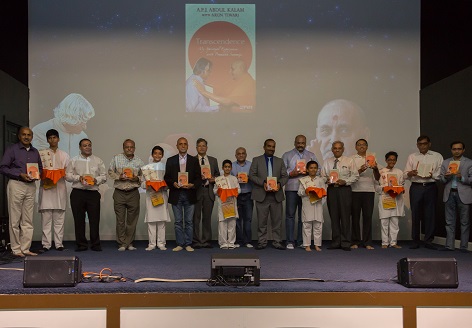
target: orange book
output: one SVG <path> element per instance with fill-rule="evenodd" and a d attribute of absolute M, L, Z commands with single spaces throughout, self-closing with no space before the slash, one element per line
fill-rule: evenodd
<path fill-rule="evenodd" d="M 211 170 L 210 165 L 201 165 L 201 174 L 204 179 L 210 179 L 212 177 L 211 174 Z"/>
<path fill-rule="evenodd" d="M 387 174 L 388 187 L 389 186 L 399 186 L 398 181 L 397 175 L 395 174 Z"/>
<path fill-rule="evenodd" d="M 277 190 L 277 178 L 275 177 L 267 177 L 267 189 L 270 190 Z"/>
<path fill-rule="evenodd" d="M 334 169 L 330 171 L 329 178 L 329 183 L 331 184 L 336 183 L 339 179 L 339 171 L 336 169 Z"/>
<path fill-rule="evenodd" d="M 298 161 L 297 159 L 296 168 L 297 166 L 297 171 L 302 173 L 306 173 L 306 160 L 304 159 L 299 159 Z"/>
<path fill-rule="evenodd" d="M 132 179 L 134 175 L 133 170 L 132 168 L 127 167 L 123 168 L 122 173 L 122 174 L 128 178 Z"/>
<path fill-rule="evenodd" d="M 95 178 L 91 175 L 85 174 L 87 175 L 83 175 L 83 178 L 86 184 L 90 186 L 93 186 L 95 184 L 94 179 Z"/>
<path fill-rule="evenodd" d="M 239 172 L 237 176 L 239 184 L 240 183 L 248 183 L 248 176 L 247 172 Z"/>
<path fill-rule="evenodd" d="M 40 180 L 39 167 L 37 163 L 27 163 L 26 165 L 27 173 L 30 178 L 36 180 Z"/>
<path fill-rule="evenodd" d="M 449 165 L 448 166 L 448 172 L 451 174 L 457 174 L 459 172 L 460 162 L 461 161 L 450 161 Z"/>
<path fill-rule="evenodd" d="M 188 172 L 179 172 L 178 175 L 178 185 L 181 186 L 188 185 Z"/>
<path fill-rule="evenodd" d="M 367 154 L 366 157 L 366 165 L 369 167 L 373 167 L 376 163 L 376 161 L 375 154 Z"/>

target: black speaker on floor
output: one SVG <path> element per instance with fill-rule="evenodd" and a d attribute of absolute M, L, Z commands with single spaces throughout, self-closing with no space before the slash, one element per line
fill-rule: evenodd
<path fill-rule="evenodd" d="M 399 283 L 409 288 L 457 288 L 459 283 L 458 281 L 457 262 L 455 258 L 402 258 L 397 264 L 398 279 Z"/>
<path fill-rule="evenodd" d="M 24 266 L 23 287 L 74 287 L 77 283 L 81 281 L 82 273 L 81 262 L 79 258 L 75 256 L 41 256 L 27 256 L 24 261 Z"/>

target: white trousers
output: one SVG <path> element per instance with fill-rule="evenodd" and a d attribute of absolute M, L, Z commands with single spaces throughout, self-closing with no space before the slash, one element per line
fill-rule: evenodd
<path fill-rule="evenodd" d="M 399 231 L 399 227 L 398 223 L 399 221 L 399 217 L 395 216 L 391 216 L 393 217 L 386 218 L 382 218 L 381 221 L 381 231 L 382 245 L 388 245 L 392 246 L 397 244 L 397 236 Z"/>
<path fill-rule="evenodd" d="M 52 244 L 52 226 L 54 230 L 54 236 L 55 248 L 63 247 L 64 224 L 65 218 L 65 211 L 58 209 L 48 209 L 46 210 L 41 210 L 42 230 L 42 246 L 45 248 L 50 249 Z"/>
<path fill-rule="evenodd" d="M 308 247 L 306 246 L 311 246 L 311 242 L 312 236 L 313 234 L 313 239 L 315 247 L 316 246 L 321 246 L 322 240 L 322 222 L 317 221 L 313 221 L 303 222 L 303 246 Z"/>
<path fill-rule="evenodd" d="M 36 189 L 36 183 L 27 183 L 14 180 L 9 180 L 7 187 L 8 208 L 9 214 L 9 228 L 11 248 L 13 253 L 16 254 L 29 251 L 32 242 L 33 232 L 33 212 Z"/>
<path fill-rule="evenodd" d="M 225 247 L 234 247 L 235 239 L 236 241 L 236 218 L 231 218 L 220 221 L 219 220 L 218 227 L 218 242 L 220 246 Z"/>
<path fill-rule="evenodd" d="M 148 246 L 151 247 L 165 247 L 166 243 L 165 234 L 166 221 L 157 221 L 155 222 L 148 222 L 148 230 L 149 242 Z M 157 239 L 157 244 L 156 242 Z"/>

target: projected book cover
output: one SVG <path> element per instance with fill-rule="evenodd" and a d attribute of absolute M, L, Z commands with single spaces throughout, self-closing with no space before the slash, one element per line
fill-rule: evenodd
<path fill-rule="evenodd" d="M 186 4 L 186 112 L 234 112 L 241 113 L 254 111 L 256 107 L 255 22 L 255 4 L 224 4 L 220 5 L 214 4 Z"/>

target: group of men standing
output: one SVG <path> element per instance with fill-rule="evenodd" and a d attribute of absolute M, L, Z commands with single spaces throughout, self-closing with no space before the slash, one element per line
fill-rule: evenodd
<path fill-rule="evenodd" d="M 42 239 L 43 251 L 48 251 L 52 245 L 52 230 L 54 230 L 54 242 L 56 250 L 63 250 L 63 229 L 66 205 L 66 180 L 72 184 L 70 199 L 75 228 L 77 251 L 86 251 L 89 246 L 85 233 L 86 216 L 90 225 L 91 250 L 101 251 L 99 232 L 100 212 L 100 200 L 99 185 L 107 181 L 107 174 L 103 161 L 92 153 L 92 142 L 85 138 L 78 143 L 80 153 L 72 159 L 58 148 L 59 133 L 52 128 L 45 133 L 49 144 L 50 167 L 44 167 L 40 152 L 31 145 L 33 131 L 23 126 L 18 133 L 19 142 L 6 149 L 0 165 L 0 173 L 9 178 L 7 189 L 11 248 L 15 256 L 37 255 L 30 250 L 33 232 L 32 218 L 36 188 L 35 180 L 27 169 L 34 162 L 42 175 L 38 209 L 41 213 L 43 233 Z M 301 197 L 297 194 L 300 178 L 307 173 L 298 166 L 300 162 L 317 161 L 315 154 L 306 149 L 306 137 L 298 134 L 294 141 L 294 147 L 280 158 L 275 155 L 276 142 L 272 139 L 265 140 L 263 147 L 264 153 L 249 162 L 244 147 L 237 147 L 231 173 L 238 177 L 242 173 L 248 177 L 247 181 L 239 179 L 241 191 L 237 199 L 238 210 L 236 246 L 252 247 L 252 212 L 255 205 L 258 220 L 256 249 L 265 249 L 271 239 L 273 248 L 290 250 L 302 245 Z M 463 156 L 465 145 L 460 140 L 451 144 L 452 157 L 444 161 L 440 154 L 430 150 L 431 142 L 427 136 L 420 136 L 417 141 L 418 151 L 408 157 L 404 177 L 411 180 L 410 199 L 412 214 L 412 229 L 413 249 L 420 247 L 420 221 L 425 225 L 425 248 L 437 249 L 432 243 L 435 232 L 435 211 L 438 191 L 436 181 L 441 180 L 446 185 L 443 200 L 446 204 L 446 225 L 447 237 L 445 250 L 454 250 L 456 212 L 460 215 L 461 229 L 461 250 L 466 251 L 469 237 L 469 207 L 472 202 L 472 161 Z M 217 159 L 207 154 L 208 142 L 201 137 L 196 141 L 197 156 L 188 155 L 188 140 L 182 137 L 177 140 L 178 153 L 167 160 L 164 179 L 169 189 L 169 201 L 174 211 L 176 246 L 172 251 L 192 251 L 196 248 L 211 248 L 212 232 L 211 218 L 215 199 L 214 189 L 215 179 L 220 173 Z M 331 218 L 332 238 L 330 249 L 350 250 L 362 246 L 373 250 L 371 232 L 374 192 L 371 183 L 379 178 L 378 164 L 366 165 L 367 140 L 359 139 L 356 143 L 357 156 L 344 157 L 344 143 L 336 140 L 332 145 L 333 156 L 324 161 L 320 174 L 327 179 L 332 169 L 339 172 L 338 181 L 327 186 L 327 206 Z M 135 155 L 135 141 L 128 139 L 123 142 L 123 152 L 113 157 L 108 170 L 108 176 L 114 180 L 115 190 L 113 196 L 116 219 L 116 238 L 119 251 L 135 250 L 133 243 L 140 210 L 139 188 L 141 184 L 143 161 Z M 418 175 L 419 163 L 430 164 L 431 170 L 427 177 Z M 285 245 L 281 233 L 284 199 L 286 202 Z M 188 172 L 188 184 L 183 185 L 178 181 L 180 172 Z M 451 161 L 461 164 L 456 172 L 450 172 L 449 167 Z M 202 166 L 210 166 L 210 176 L 202 175 Z M 276 178 L 277 184 L 270 187 L 267 180 L 271 177 Z M 298 211 L 297 235 L 295 239 L 295 216 Z M 361 233 L 360 212 L 363 216 L 363 228 Z"/>

